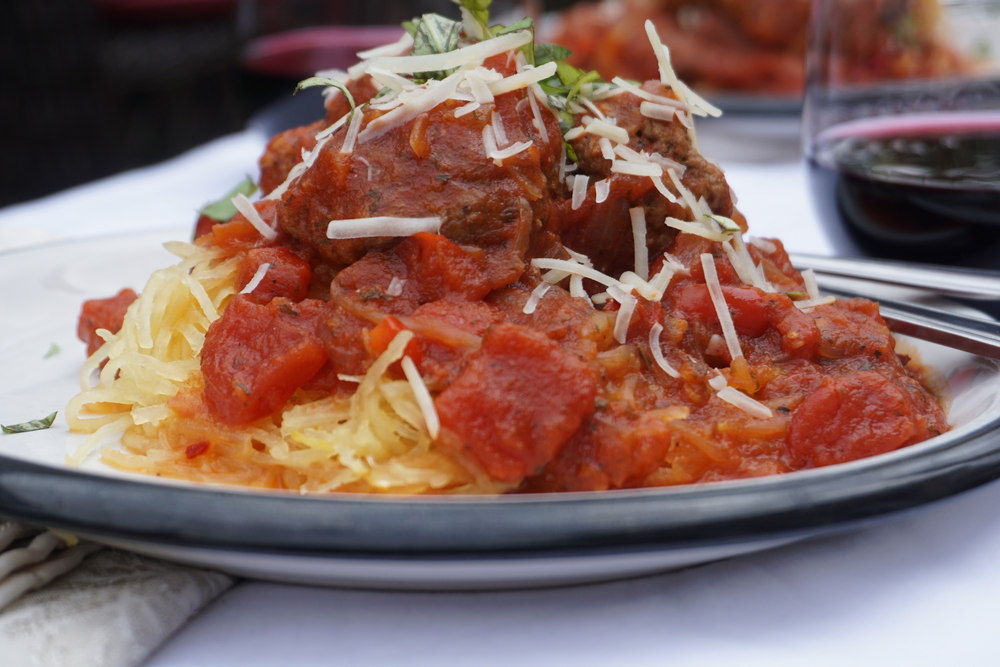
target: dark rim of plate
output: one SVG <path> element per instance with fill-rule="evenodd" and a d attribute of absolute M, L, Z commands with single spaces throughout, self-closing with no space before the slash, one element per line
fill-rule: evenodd
<path fill-rule="evenodd" d="M 490 497 L 378 497 L 337 494 L 315 496 L 150 482 L 57 468 L 0 456 L 0 514 L 94 537 L 125 538 L 144 542 L 275 553 L 345 555 L 466 555 L 581 550 L 677 548 L 785 536 L 843 526 L 917 506 L 955 494 L 1000 477 L 1000 417 L 891 453 L 820 469 L 762 478 L 667 488 L 601 492 Z"/>

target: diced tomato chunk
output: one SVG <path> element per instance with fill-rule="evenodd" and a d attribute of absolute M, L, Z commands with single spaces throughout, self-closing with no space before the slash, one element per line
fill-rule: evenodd
<path fill-rule="evenodd" d="M 388 314 L 384 319 L 369 332 L 369 343 L 372 354 L 377 357 L 386 351 L 393 339 L 406 328 L 397 318 Z M 417 365 L 421 360 L 421 348 L 417 339 L 413 338 L 405 345 L 404 354 L 408 355 Z"/>
<path fill-rule="evenodd" d="M 524 327 L 503 323 L 491 328 L 485 335 L 481 349 L 470 361 L 463 372 L 437 397 L 435 403 L 442 425 L 441 446 L 460 451 L 477 461 L 492 478 L 506 482 L 517 482 L 539 470 L 553 459 L 594 408 L 596 383 L 587 365 L 542 335 Z"/>
<path fill-rule="evenodd" d="M 442 235 L 422 232 L 412 235 L 400 243 L 394 251 L 406 264 L 409 278 L 419 288 L 421 303 L 452 297 L 474 300 L 482 299 L 491 289 L 481 268 L 471 256 L 457 245 Z"/>
<path fill-rule="evenodd" d="M 790 458 L 796 468 L 828 465 L 884 453 L 927 437 L 927 419 L 914 410 L 914 406 L 907 394 L 892 381 L 873 371 L 860 371 L 849 375 L 825 380 L 819 388 L 806 397 L 793 416 L 786 442 Z"/>
<path fill-rule="evenodd" d="M 252 248 L 248 250 L 241 261 L 237 276 L 237 287 L 242 290 L 252 279 L 260 267 L 265 264 L 269 265 L 262 280 L 249 294 L 249 298 L 257 303 L 266 303 L 275 297 L 284 297 L 294 301 L 299 301 L 306 297 L 312 277 L 312 270 L 308 261 L 300 257 L 287 248 L 281 246 Z"/>
<path fill-rule="evenodd" d="M 209 216 L 201 214 L 196 221 L 193 236 L 196 239 L 201 237 L 211 232 L 214 225 L 219 221 Z"/>
<path fill-rule="evenodd" d="M 96 333 L 98 329 L 105 329 L 116 334 L 121 328 L 125 314 L 130 304 L 137 298 L 137 293 L 127 288 L 118 292 L 115 296 L 101 299 L 88 300 L 84 302 L 78 322 L 77 332 L 78 338 L 87 345 L 87 356 L 91 355 L 104 344 L 104 340 Z"/>
<path fill-rule="evenodd" d="M 326 362 L 326 353 L 317 333 L 317 326 L 324 312 L 322 303 L 309 300 L 297 305 L 278 297 L 266 305 L 259 305 L 242 295 L 237 295 L 230 302 L 220 318 L 213 323 L 208 330 L 202 352 L 201 368 L 205 379 L 204 397 L 211 412 L 222 421 L 234 425 L 243 425 L 270 414 L 284 405 L 296 390 L 311 379 Z"/>
<path fill-rule="evenodd" d="M 723 293 L 735 327 L 739 334 L 754 337 L 761 335 L 768 327 L 768 317 L 766 303 L 760 291 L 753 288 L 740 288 L 724 286 Z M 718 319 L 714 303 L 705 284 L 689 284 L 678 290 L 675 303 L 677 307 L 686 318 L 695 319 L 704 323 L 717 323 Z"/>

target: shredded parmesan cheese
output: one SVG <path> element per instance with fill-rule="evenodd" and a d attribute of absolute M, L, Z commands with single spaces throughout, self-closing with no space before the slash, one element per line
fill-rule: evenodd
<path fill-rule="evenodd" d="M 645 209 L 642 207 L 634 207 L 629 209 L 632 230 L 633 234 L 634 256 L 635 273 L 644 280 L 648 280 L 649 274 L 648 251 L 646 244 L 646 226 Z"/>
<path fill-rule="evenodd" d="M 616 318 L 613 333 L 614 339 L 621 344 L 625 343 L 634 310 L 637 304 L 637 299 L 627 290 L 615 285 L 610 285 L 607 289 L 608 294 L 616 301 L 620 304 Z"/>
<path fill-rule="evenodd" d="M 396 297 L 401 295 L 406 281 L 405 279 L 401 279 L 397 276 L 393 276 L 386 290 L 387 295 Z"/>
<path fill-rule="evenodd" d="M 732 387 L 727 386 L 717 391 L 716 395 L 722 400 L 757 418 L 764 419 L 768 419 L 773 417 L 773 412 L 769 407 L 740 391 Z"/>
<path fill-rule="evenodd" d="M 401 74 L 451 70 L 455 68 L 478 64 L 488 58 L 520 47 L 532 41 L 533 37 L 531 31 L 523 30 L 482 41 L 449 52 L 420 55 L 377 57 L 367 61 L 367 67 L 376 67 L 387 71 Z"/>
<path fill-rule="evenodd" d="M 818 299 L 821 297 L 814 270 L 810 268 L 807 268 L 800 272 L 808 295 L 813 300 Z"/>
<path fill-rule="evenodd" d="M 704 253 L 700 256 L 707 287 L 722 329 L 723 334 L 731 359 L 735 359 L 743 356 L 738 337 L 720 284 L 715 266 L 714 259 L 710 253 Z"/>
<path fill-rule="evenodd" d="M 277 236 L 277 232 L 264 221 L 255 207 L 244 194 L 240 193 L 233 197 L 231 201 L 235 207 L 257 230 L 265 240 L 274 240 Z"/>
<path fill-rule="evenodd" d="M 548 290 L 551 289 L 551 284 L 547 282 L 543 281 L 536 286 L 532 291 L 524 305 L 521 311 L 525 314 L 530 314 L 534 313 L 541 299 Z"/>
<path fill-rule="evenodd" d="M 577 210 L 582 204 L 586 197 L 589 179 L 589 177 L 585 175 L 574 175 L 573 180 L 571 206 L 572 210 Z"/>
<path fill-rule="evenodd" d="M 594 120 L 585 125 L 585 131 L 596 136 L 605 137 L 620 144 L 627 144 L 629 141 L 629 135 L 626 129 L 617 126 L 605 120 Z"/>
<path fill-rule="evenodd" d="M 251 279 L 240 292 L 242 294 L 250 294 L 257 288 L 264 278 L 266 274 L 271 267 L 271 263 L 261 263 L 258 267 Z"/>
<path fill-rule="evenodd" d="M 426 217 L 405 217 L 377 216 L 364 218 L 331 220 L 328 224 L 327 231 L 327 238 L 334 239 L 342 239 L 384 237 L 404 237 L 420 232 L 426 232 L 439 233 L 442 223 L 441 218 L 436 216 Z"/>
<path fill-rule="evenodd" d="M 680 378 L 679 372 L 667 361 L 662 352 L 660 338 L 664 327 L 658 322 L 651 327 L 649 334 L 649 344 L 651 353 L 657 366 L 668 375 L 675 378 Z"/>
<path fill-rule="evenodd" d="M 440 422 L 429 391 L 413 361 L 409 356 L 404 356 L 401 360 L 400 364 L 406 378 L 409 383 L 424 419 L 427 430 L 432 440 L 437 438 L 440 432 Z"/>
<path fill-rule="evenodd" d="M 340 150 L 341 154 L 348 154 L 353 152 L 354 145 L 360 129 L 363 118 L 363 114 L 359 109 L 355 109 L 351 114 L 351 119 L 348 126 L 343 143 Z"/>
<path fill-rule="evenodd" d="M 610 178 L 606 178 L 594 183 L 595 193 L 595 202 L 599 204 L 607 200 L 610 193 Z"/>

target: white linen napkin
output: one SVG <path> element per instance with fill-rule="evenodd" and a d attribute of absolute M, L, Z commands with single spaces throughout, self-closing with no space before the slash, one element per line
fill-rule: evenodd
<path fill-rule="evenodd" d="M 235 579 L 225 574 L 191 568 L 114 549 L 104 548 L 91 555 L 68 574 L 40 589 L 26 594 L 0 612 L 0 661 L 5 665 L 30 665 L 38 667 L 129 667 L 139 664 L 201 608 L 233 585 Z"/>

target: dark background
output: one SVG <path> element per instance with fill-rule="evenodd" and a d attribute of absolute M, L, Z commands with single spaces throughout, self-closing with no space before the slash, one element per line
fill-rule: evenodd
<path fill-rule="evenodd" d="M 30 199 L 127 169 L 163 160 L 219 136 L 243 129 L 250 118 L 275 101 L 289 97 L 297 77 L 279 76 L 250 67 L 243 55 L 256 39 L 308 26 L 387 24 L 430 10 L 457 17 L 457 8 L 448 0 L 307 0 L 11 0 L 5 1 L 0 46 L 0 206 Z"/>

